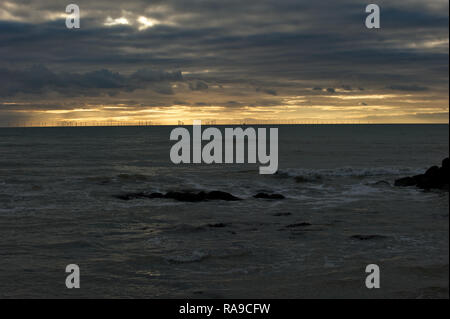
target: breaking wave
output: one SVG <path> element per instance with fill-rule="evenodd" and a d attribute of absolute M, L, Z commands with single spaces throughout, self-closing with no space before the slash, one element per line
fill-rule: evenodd
<path fill-rule="evenodd" d="M 368 168 L 340 167 L 342 168 L 328 169 L 310 169 L 294 168 L 282 169 L 276 174 L 281 177 L 292 177 L 299 178 L 304 177 L 306 181 L 311 181 L 318 180 L 325 177 L 361 177 L 384 176 L 397 176 L 404 175 L 406 176 L 420 174 L 426 169 L 422 168 L 408 168 L 390 167 Z"/>

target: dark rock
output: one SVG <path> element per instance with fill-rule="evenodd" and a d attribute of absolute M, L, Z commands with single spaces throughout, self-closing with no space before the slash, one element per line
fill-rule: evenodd
<path fill-rule="evenodd" d="M 405 187 L 412 186 L 418 185 L 417 184 L 417 180 L 412 177 L 404 177 L 406 178 L 402 178 L 395 181 L 395 186 Z"/>
<path fill-rule="evenodd" d="M 372 240 L 376 240 L 388 238 L 386 236 L 378 235 L 354 235 L 350 237 L 352 238 L 350 239 L 363 240 L 361 241 Z"/>
<path fill-rule="evenodd" d="M 424 174 L 418 175 L 411 177 L 407 177 L 399 179 L 395 181 L 395 186 L 405 187 L 412 186 L 416 186 L 419 188 L 426 190 L 434 189 L 449 190 L 449 176 L 450 178 L 449 169 L 449 159 L 447 158 L 442 161 L 442 167 L 434 166 L 429 168 Z"/>
<path fill-rule="evenodd" d="M 205 193 L 200 193 L 180 192 L 168 192 L 164 197 L 164 198 L 178 200 L 176 201 L 189 202 L 198 202 L 203 201 L 207 198 L 205 198 Z"/>
<path fill-rule="evenodd" d="M 447 188 L 450 181 L 450 168 L 446 167 L 441 167 L 439 171 L 439 174 L 441 181 L 444 185 L 446 184 L 447 186 Z"/>
<path fill-rule="evenodd" d="M 418 180 L 417 187 L 425 190 L 436 189 L 441 188 L 440 182 L 433 177 L 425 175 L 420 175 L 419 179 Z"/>
<path fill-rule="evenodd" d="M 281 200 L 286 198 L 283 195 L 279 194 L 274 194 L 260 193 L 256 194 L 258 195 L 253 196 L 254 198 L 259 199 L 264 199 L 277 200 Z"/>
<path fill-rule="evenodd" d="M 445 158 L 442 162 L 442 168 L 447 169 L 447 170 L 450 169 L 450 160 L 449 158 Z"/>
<path fill-rule="evenodd" d="M 436 178 L 439 174 L 439 172 L 440 168 L 437 166 L 433 166 L 427 170 L 425 174 L 425 176 L 432 178 Z"/>
<path fill-rule="evenodd" d="M 122 200 L 129 200 L 146 198 L 147 199 L 173 199 L 178 201 L 187 202 L 198 202 L 210 200 L 236 201 L 241 199 L 228 193 L 217 191 L 211 192 L 201 192 L 197 193 L 187 192 L 169 192 L 165 194 L 159 193 L 132 193 L 113 196 Z"/>
<path fill-rule="evenodd" d="M 231 194 L 225 192 L 217 191 L 211 191 L 213 192 L 206 193 L 206 199 L 211 200 L 219 200 L 232 201 L 236 201 L 241 200 L 240 198 L 236 197 Z"/>

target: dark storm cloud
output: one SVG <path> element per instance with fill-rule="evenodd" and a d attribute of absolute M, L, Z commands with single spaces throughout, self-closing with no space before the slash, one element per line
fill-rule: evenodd
<path fill-rule="evenodd" d="M 130 92 L 142 88 L 150 87 L 163 94 L 171 94 L 169 83 L 184 80 L 180 72 L 169 72 L 157 71 L 146 69 L 141 69 L 128 76 L 123 75 L 119 73 L 104 69 L 92 71 L 83 74 L 71 73 L 54 73 L 44 66 L 40 65 L 36 65 L 28 69 L 22 70 L 11 70 L 3 68 L 0 69 L 0 97 L 8 97 L 20 94 L 41 94 L 50 91 L 54 91 L 64 95 L 70 96 L 77 94 L 88 96 L 97 95 L 103 93 L 113 95 L 120 91 L 125 91 Z"/>

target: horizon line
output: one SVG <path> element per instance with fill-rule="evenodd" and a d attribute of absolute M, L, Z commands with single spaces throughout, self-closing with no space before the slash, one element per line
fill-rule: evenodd
<path fill-rule="evenodd" d="M 372 126 L 381 125 L 449 125 L 449 123 L 439 122 L 432 123 L 424 122 L 390 122 L 368 123 L 304 123 L 279 123 L 275 122 L 271 123 L 210 123 L 204 122 L 201 126 L 225 126 L 229 125 L 234 126 L 265 126 L 269 125 L 288 126 L 318 126 L 325 125 L 323 126 L 340 125 L 362 125 L 360 126 L 368 125 Z M 193 124 L 187 124 L 183 123 L 175 124 L 140 124 L 136 123 L 122 124 L 113 123 L 115 124 L 83 125 L 13 125 L 6 126 L 0 125 L 0 129 L 17 128 L 83 128 L 106 127 L 176 127 L 186 127 L 193 126 Z"/>

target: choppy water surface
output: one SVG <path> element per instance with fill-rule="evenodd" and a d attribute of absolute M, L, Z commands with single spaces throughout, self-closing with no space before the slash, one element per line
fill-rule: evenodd
<path fill-rule="evenodd" d="M 395 188 L 391 186 L 397 177 L 418 174 L 448 156 L 448 125 L 419 125 L 349 126 L 280 126 L 280 166 L 278 174 L 271 176 L 258 175 L 258 165 L 172 165 L 169 158 L 171 127 L 59 128 L 0 129 L 0 297 L 127 297 L 144 298 L 183 297 L 213 298 L 220 297 L 382 297 L 421 298 L 448 297 L 449 194 L 444 192 L 425 192 L 411 188 Z M 122 201 L 113 197 L 118 194 L 141 191 L 166 192 L 171 190 L 222 190 L 244 199 L 238 202 L 215 202 L 185 203 L 164 199 Z M 382 288 L 376 291 L 365 289 L 365 266 L 372 263 L 379 264 L 382 274 Z M 65 266 L 74 263 L 81 267 L 81 290 L 65 289 Z M 256 200 L 252 196 L 261 191 L 283 194 L 287 199 L 280 201 Z M 376 236 L 366 240 L 354 239 L 355 235 Z"/>

